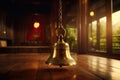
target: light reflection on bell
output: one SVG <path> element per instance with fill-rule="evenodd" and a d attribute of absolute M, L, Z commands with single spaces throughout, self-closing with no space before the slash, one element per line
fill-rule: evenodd
<path fill-rule="evenodd" d="M 58 38 L 58 40 L 54 45 L 54 50 L 52 54 L 50 56 L 46 62 L 47 64 L 52 65 L 59 65 L 60 67 L 64 66 L 75 65 L 76 63 L 76 62 L 72 57 L 70 54 L 69 44 L 67 43 L 63 40 L 63 36 L 61 34 Z"/>

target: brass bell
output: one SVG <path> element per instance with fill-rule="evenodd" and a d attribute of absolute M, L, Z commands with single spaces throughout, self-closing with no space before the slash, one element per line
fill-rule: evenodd
<path fill-rule="evenodd" d="M 58 38 L 57 42 L 55 43 L 54 44 L 54 48 L 53 52 L 50 56 L 46 62 L 47 64 L 52 65 L 59 65 L 60 67 L 64 66 L 75 65 L 76 63 L 76 62 L 72 57 L 70 54 L 70 50 L 68 42 L 67 44 L 63 39 L 63 35 L 64 37 L 66 32 L 63 26 L 62 25 L 62 0 L 59 0 L 59 25 L 56 30 L 56 34 Z"/>
<path fill-rule="evenodd" d="M 59 36 L 58 37 L 58 41 L 54 44 L 54 48 L 53 52 L 50 56 L 46 62 L 47 64 L 52 65 L 59 65 L 60 67 L 64 66 L 75 65 L 76 63 L 76 61 L 71 57 L 70 52 L 69 44 L 67 43 L 63 40 L 63 36 L 61 35 Z"/>

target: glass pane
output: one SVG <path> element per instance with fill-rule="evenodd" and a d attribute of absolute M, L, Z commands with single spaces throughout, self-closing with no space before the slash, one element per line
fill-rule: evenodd
<path fill-rule="evenodd" d="M 113 0 L 113 6 L 112 19 L 112 42 L 113 40 L 112 45 L 113 52 L 120 52 L 120 0 Z"/>
<path fill-rule="evenodd" d="M 66 42 L 68 42 L 70 47 L 71 51 L 76 52 L 77 50 L 76 51 L 77 47 L 77 28 L 75 26 L 71 25 L 67 24 L 69 25 L 66 25 Z"/>
<path fill-rule="evenodd" d="M 100 52 L 106 51 L 106 1 L 104 0 L 98 0 L 100 1 L 93 0 L 89 0 L 88 8 L 89 6 L 88 11 L 88 42 L 89 48 L 88 46 L 89 51 Z"/>
<path fill-rule="evenodd" d="M 69 44 L 71 52 L 72 51 L 73 52 L 77 52 L 77 21 L 78 7 L 78 0 L 74 0 L 68 1 L 70 0 L 66 1 L 67 0 L 63 1 L 63 4 L 64 6 L 63 11 L 63 24 L 66 30 L 66 32 L 65 41 Z M 71 4 L 71 8 L 68 10 L 69 5 L 68 7 L 68 5 L 64 5 L 65 4 L 66 4 L 69 3 Z"/>

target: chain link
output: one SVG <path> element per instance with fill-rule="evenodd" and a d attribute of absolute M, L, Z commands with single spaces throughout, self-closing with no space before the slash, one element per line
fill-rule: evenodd
<path fill-rule="evenodd" d="M 58 18 L 59 16 L 59 25 L 62 25 L 62 0 L 59 0 L 59 11 L 58 14 L 59 12 Z"/>
<path fill-rule="evenodd" d="M 58 26 L 56 32 L 57 37 L 58 36 L 62 35 L 64 37 L 66 33 L 66 32 L 63 26 L 62 25 L 62 0 L 59 0 L 59 10 L 58 14 L 59 20 Z"/>

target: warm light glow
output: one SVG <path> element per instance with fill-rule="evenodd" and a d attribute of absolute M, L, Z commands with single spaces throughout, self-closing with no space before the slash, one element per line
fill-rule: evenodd
<path fill-rule="evenodd" d="M 90 16 L 94 16 L 94 11 L 91 11 L 90 14 Z"/>
<path fill-rule="evenodd" d="M 75 73 L 73 76 L 73 79 L 76 79 L 77 77 L 77 75 Z"/>
<path fill-rule="evenodd" d="M 0 40 L 0 47 L 7 47 L 7 42 L 4 40 Z"/>
<path fill-rule="evenodd" d="M 40 23 L 38 22 L 34 22 L 34 28 L 38 28 L 40 25 Z"/>
<path fill-rule="evenodd" d="M 3 31 L 3 34 L 6 34 L 6 31 Z"/>

